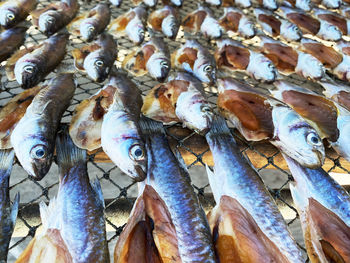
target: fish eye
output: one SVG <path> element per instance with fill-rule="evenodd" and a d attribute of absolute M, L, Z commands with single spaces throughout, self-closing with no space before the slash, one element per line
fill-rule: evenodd
<path fill-rule="evenodd" d="M 54 18 L 52 16 L 48 16 L 46 20 L 48 23 L 54 23 Z"/>
<path fill-rule="evenodd" d="M 274 67 L 272 63 L 268 63 L 268 68 L 273 68 Z"/>
<path fill-rule="evenodd" d="M 104 63 L 102 60 L 96 60 L 95 63 L 96 66 L 101 67 L 105 64 Z"/>
<path fill-rule="evenodd" d="M 319 146 L 322 145 L 322 142 L 319 136 L 316 134 L 312 132 L 313 133 L 309 133 L 307 136 L 307 142 L 311 145 Z"/>
<path fill-rule="evenodd" d="M 143 147 L 140 146 L 142 145 L 136 144 L 135 144 L 130 148 L 129 153 L 130 158 L 134 160 L 134 161 L 138 161 L 144 159 L 145 154 L 144 151 Z"/>
<path fill-rule="evenodd" d="M 96 29 L 92 26 L 89 26 L 88 29 L 89 32 L 92 32 Z"/>
<path fill-rule="evenodd" d="M 168 68 L 169 66 L 167 61 L 161 61 L 160 65 L 165 68 Z"/>
<path fill-rule="evenodd" d="M 143 35 L 145 32 L 141 27 L 139 30 L 139 33 Z"/>
<path fill-rule="evenodd" d="M 40 159 L 44 158 L 47 154 L 47 147 L 43 145 L 37 145 L 35 146 L 31 149 L 30 154 L 33 159 Z"/>
<path fill-rule="evenodd" d="M 204 67 L 204 71 L 207 72 L 211 72 L 212 70 L 212 66 L 210 65 L 208 65 Z"/>
<path fill-rule="evenodd" d="M 10 20 L 12 20 L 16 17 L 15 16 L 12 12 L 8 13 L 7 13 L 6 17 Z"/>
<path fill-rule="evenodd" d="M 28 73 L 33 73 L 34 71 L 34 67 L 30 65 L 24 67 L 24 71 Z"/>
<path fill-rule="evenodd" d="M 201 109 L 202 112 L 211 112 L 211 108 L 208 106 L 203 106 Z"/>

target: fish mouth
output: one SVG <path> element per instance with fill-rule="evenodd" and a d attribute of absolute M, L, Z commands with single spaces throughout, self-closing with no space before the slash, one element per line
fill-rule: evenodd
<path fill-rule="evenodd" d="M 144 180 L 145 180 L 145 179 L 147 175 L 147 174 L 140 165 L 135 165 L 135 168 L 134 166 L 137 176 L 134 176 L 133 178 L 136 182 L 140 182 Z"/>

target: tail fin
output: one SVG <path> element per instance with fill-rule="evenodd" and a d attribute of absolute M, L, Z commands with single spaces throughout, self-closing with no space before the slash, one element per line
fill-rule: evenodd
<path fill-rule="evenodd" d="M 208 133 L 208 135 L 219 134 L 226 134 L 231 135 L 231 133 L 224 118 L 216 115 L 213 119 L 212 125 L 210 130 Z"/>
<path fill-rule="evenodd" d="M 60 171 L 61 174 L 72 167 L 77 165 L 77 163 L 85 163 L 86 165 L 87 158 L 86 151 L 75 146 L 71 138 L 70 137 L 67 126 L 64 126 L 62 130 L 58 133 L 56 143 L 57 160 Z"/>
<path fill-rule="evenodd" d="M 11 221 L 14 227 L 15 224 L 18 212 L 20 197 L 20 193 L 18 192 L 15 196 L 13 204 L 11 210 Z"/>
<path fill-rule="evenodd" d="M 150 136 L 153 134 L 164 134 L 165 136 L 165 131 L 162 123 L 151 119 L 146 117 L 142 117 L 140 120 L 139 124 L 142 132 L 145 136 Z"/>
<path fill-rule="evenodd" d="M 11 148 L 11 150 L 0 150 L 0 176 L 8 176 L 11 174 L 13 162 L 14 156 L 14 152 Z"/>

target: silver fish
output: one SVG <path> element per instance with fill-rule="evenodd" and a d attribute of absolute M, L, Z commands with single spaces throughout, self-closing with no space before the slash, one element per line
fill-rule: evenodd
<path fill-rule="evenodd" d="M 327 8 L 334 9 L 336 9 L 340 7 L 342 3 L 342 0 L 311 0 L 317 4 L 321 4 Z"/>
<path fill-rule="evenodd" d="M 148 20 L 148 24 L 150 25 L 152 29 L 156 31 L 161 32 L 168 37 L 173 39 L 176 38 L 179 28 L 180 24 L 178 20 L 178 16 L 177 11 L 173 7 L 165 5 L 162 9 L 158 9 L 152 12 L 149 17 Z"/>
<path fill-rule="evenodd" d="M 48 206 L 43 202 L 40 203 L 40 212 L 43 228 L 42 233 L 36 234 L 30 244 L 19 257 L 16 262 L 66 262 L 107 263 L 110 261 L 106 235 L 104 209 L 104 201 L 100 184 L 97 179 L 91 184 L 87 172 L 87 155 L 85 151 L 75 146 L 69 137 L 68 132 L 59 132 L 57 140 L 57 158 L 59 170 L 59 186 L 56 198 L 51 199 Z"/>
<path fill-rule="evenodd" d="M 333 100 L 349 111 L 350 111 L 350 87 L 346 85 L 333 82 L 322 82 L 324 81 L 320 82 L 320 83 L 324 89 L 323 93 L 326 97 L 331 99 Z"/>
<path fill-rule="evenodd" d="M 251 0 L 222 0 L 222 6 L 227 7 L 231 7 L 236 5 L 244 8 L 248 8 L 251 7 L 252 3 Z"/>
<path fill-rule="evenodd" d="M 14 157 L 14 150 L 0 150 L 0 185 L 1 189 L 0 194 L 0 262 L 7 262 L 7 258 L 10 241 L 14 228 L 17 216 L 19 203 L 19 193 L 16 194 L 13 204 L 11 205 L 9 191 L 9 182 L 13 163 Z"/>
<path fill-rule="evenodd" d="M 121 5 L 122 1 L 123 0 L 110 0 L 108 1 L 117 7 L 119 7 Z"/>
<path fill-rule="evenodd" d="M 307 12 L 310 11 L 311 11 L 312 7 L 311 4 L 311 0 L 286 0 L 288 1 L 284 1 L 284 3 L 285 5 L 300 9 Z"/>
<path fill-rule="evenodd" d="M 24 43 L 26 35 L 27 28 L 25 27 L 16 27 L 3 31 L 0 35 L 0 62 L 1 62 L 7 59 Z"/>
<path fill-rule="evenodd" d="M 35 9 L 36 5 L 38 4 L 38 0 L 7 0 L 9 1 L 2 2 L 0 5 L 0 25 L 6 28 L 9 28 L 14 26 L 26 19 L 30 12 Z"/>
<path fill-rule="evenodd" d="M 101 128 L 101 145 L 104 151 L 110 158 L 121 170 L 132 178 L 138 181 L 141 181 L 145 179 L 147 170 L 146 168 L 147 160 L 145 146 L 141 136 L 138 124 L 142 105 L 142 99 L 140 90 L 136 86 L 124 73 L 116 72 L 109 78 L 108 86 L 112 86 L 116 88 L 116 91 L 114 95 L 113 102 L 110 106 L 107 113 L 104 115 Z M 118 130 L 114 128 L 118 126 Z"/>
<path fill-rule="evenodd" d="M 41 179 L 46 175 L 50 168 L 52 161 L 55 145 L 56 133 L 63 114 L 68 107 L 73 96 L 76 86 L 73 78 L 73 74 L 62 74 L 50 80 L 46 86 L 41 89 L 27 109 L 25 114 L 16 126 L 11 135 L 11 143 L 15 151 L 17 158 L 27 173 L 37 180 Z"/>
<path fill-rule="evenodd" d="M 242 155 L 224 120 L 219 117 L 214 123 L 211 131 L 207 133 L 206 138 L 213 156 L 214 162 L 214 173 L 207 169 L 210 185 L 213 191 L 214 197 L 217 205 L 214 208 L 208 215 L 209 220 L 213 233 L 214 241 L 216 249 L 216 253 L 223 262 L 236 262 L 236 260 L 241 260 L 241 262 L 257 262 L 263 253 L 264 257 L 263 262 L 282 262 L 299 263 L 304 262 L 301 251 L 290 233 L 284 220 L 278 209 L 276 204 L 256 172 Z M 225 245 L 219 243 L 227 242 Z M 232 247 L 228 247 L 230 243 Z"/>
<path fill-rule="evenodd" d="M 227 118 L 240 132 L 248 141 L 259 141 L 267 139 L 281 151 L 293 158 L 303 165 L 310 168 L 315 168 L 319 167 L 324 163 L 325 155 L 325 150 L 320 137 L 315 129 L 309 124 L 298 114 L 285 104 L 261 93 L 252 87 L 237 81 L 232 78 L 218 79 L 219 94 L 217 104 L 221 114 Z"/>
<path fill-rule="evenodd" d="M 272 10 L 276 10 L 278 8 L 278 4 L 276 0 L 258 0 L 257 2 L 265 8 Z"/>
<path fill-rule="evenodd" d="M 172 4 L 173 5 L 177 7 L 181 7 L 183 3 L 185 0 L 162 0 L 163 4 L 166 5 Z"/>
<path fill-rule="evenodd" d="M 205 47 L 200 44 L 195 40 L 187 40 L 184 44 L 171 55 L 172 64 L 175 68 L 184 70 L 191 73 L 196 77 L 203 82 L 207 83 L 211 83 L 215 82 L 216 76 L 216 66 L 214 57 L 210 53 Z"/>
<path fill-rule="evenodd" d="M 204 0 L 205 3 L 216 6 L 220 6 L 222 4 L 222 0 Z"/>
<path fill-rule="evenodd" d="M 197 197 L 191 185 L 190 178 L 187 169 L 180 155 L 175 156 L 169 146 L 164 130 L 163 124 L 149 120 L 140 121 L 141 128 L 146 141 L 147 156 L 148 160 L 147 169 L 147 177 L 154 189 L 163 200 L 169 211 L 173 223 L 175 227 L 179 252 L 182 262 L 186 263 L 195 262 L 203 262 L 212 263 L 216 262 L 210 229 L 204 212 L 199 204 Z"/>
<path fill-rule="evenodd" d="M 132 3 L 135 5 L 139 5 L 143 3 L 145 5 L 149 7 L 155 7 L 157 5 L 158 1 L 159 0 L 132 0 Z"/>
<path fill-rule="evenodd" d="M 313 8 L 314 14 L 318 19 L 323 20 L 333 25 L 339 29 L 342 33 L 345 37 L 345 35 L 349 35 L 350 31 L 350 20 L 343 17 L 337 13 L 336 12 L 332 12 L 327 10 L 318 8 Z"/>

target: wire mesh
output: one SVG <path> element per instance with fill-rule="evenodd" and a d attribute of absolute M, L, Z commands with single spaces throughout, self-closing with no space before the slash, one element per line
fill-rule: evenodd
<path fill-rule="evenodd" d="M 9 257 L 9 262 L 14 261 L 32 238 L 41 224 L 38 216 L 38 203 L 42 201 L 49 202 L 52 197 L 56 195 L 58 184 L 58 172 L 56 162 L 52 165 L 49 175 L 39 182 L 31 180 L 16 160 L 10 182 L 10 190 L 12 200 L 18 191 L 21 195 L 21 203 L 14 234 L 10 244 Z M 89 155 L 88 166 L 89 176 L 98 178 L 101 184 L 106 203 L 106 222 L 110 251 L 112 256 L 115 242 L 122 230 L 137 193 L 137 188 L 134 182 L 111 163 L 97 162 L 96 157 L 103 150 L 99 150 Z M 265 179 L 266 185 L 280 207 L 284 208 L 284 215 L 288 213 L 288 224 L 300 232 L 297 212 L 288 196 L 288 184 L 292 179 L 291 175 L 285 170 L 286 165 L 277 149 L 265 142 L 261 143 L 246 142 L 237 132 L 233 131 L 234 136 L 239 143 L 243 154 L 250 159 L 261 176 Z M 210 154 L 207 145 L 200 149 L 194 149 L 191 140 L 199 136 L 193 132 L 187 131 L 180 137 L 173 131 L 182 127 L 179 123 L 165 127 L 173 146 L 179 149 L 182 153 L 186 152 L 191 161 L 188 165 L 194 188 L 201 202 L 209 209 L 214 205 L 205 171 L 206 156 Z M 74 97 L 62 120 L 63 123 L 69 123 L 75 107 L 83 100 L 97 92 L 104 85 L 91 81 L 84 73 L 76 72 L 76 77 L 78 84 Z M 2 66 L 0 70 L 1 75 L 2 90 L 0 94 L 0 103 L 1 107 L 14 96 L 22 91 L 16 81 L 8 81 Z M 327 155 L 327 164 L 324 168 L 329 172 L 337 172 L 349 175 L 349 164 L 334 152 L 329 151 Z M 165 39 L 171 52 L 185 42 L 185 37 L 195 38 L 211 50 L 215 50 L 215 42 L 206 40 L 198 35 L 186 36 L 181 29 L 175 41 Z M 70 51 L 88 44 L 77 37 L 71 36 L 67 54 L 61 66 L 45 79 L 49 79 L 65 67 L 71 67 L 73 63 Z M 31 26 L 25 43 L 22 48 L 36 45 L 47 38 L 33 26 Z M 124 58 L 133 46 L 131 42 L 125 37 L 117 38 L 119 51 L 117 65 L 120 66 Z M 144 95 L 158 83 L 147 75 L 133 79 Z M 125 0 L 120 7 L 111 6 L 112 19 L 129 10 L 132 6 L 131 1 Z M 183 5 L 179 10 L 181 18 L 197 8 L 198 3 L 193 0 L 185 0 Z M 254 85 L 259 89 L 264 92 L 271 87 L 267 84 L 259 84 L 242 73 L 238 73 L 234 76 Z M 206 87 L 206 93 L 213 107 L 216 108 L 216 87 Z M 91 10 L 99 1 L 86 3 L 81 2 L 80 13 Z M 254 48 L 258 43 L 256 39 L 246 40 L 234 35 L 235 38 Z M 292 82 L 305 84 L 307 82 L 294 74 L 287 78 Z M 212 8 L 217 19 L 223 14 L 223 8 Z M 51 1 L 40 1 L 38 8 L 49 5 Z M 297 242 L 305 251 L 302 238 L 298 237 Z M 245 12 L 252 17 L 252 9 L 246 9 Z M 146 32 L 146 41 L 151 37 Z M 313 89 L 319 89 L 313 85 Z M 258 158 L 261 162 L 255 162 Z M 161 6 L 159 2 L 157 8 Z M 275 178 L 275 183 L 271 178 Z"/>

